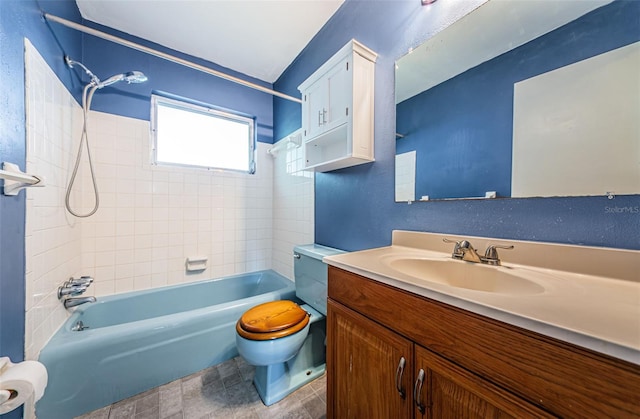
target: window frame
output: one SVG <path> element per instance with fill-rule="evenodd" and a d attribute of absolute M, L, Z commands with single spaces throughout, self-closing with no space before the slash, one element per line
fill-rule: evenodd
<path fill-rule="evenodd" d="M 227 171 L 239 173 L 255 174 L 256 170 L 256 143 L 257 139 L 256 128 L 257 123 L 255 118 L 244 114 L 183 98 L 174 98 L 156 94 L 151 94 L 151 119 L 150 123 L 151 133 L 151 164 L 155 166 L 170 166 L 211 171 Z M 248 141 L 248 170 L 234 169 L 230 168 L 171 162 L 158 161 L 157 154 L 157 147 L 158 133 L 157 129 L 158 117 L 158 110 L 159 106 L 165 106 L 180 110 L 204 115 L 236 122 L 248 125 L 249 130 Z"/>

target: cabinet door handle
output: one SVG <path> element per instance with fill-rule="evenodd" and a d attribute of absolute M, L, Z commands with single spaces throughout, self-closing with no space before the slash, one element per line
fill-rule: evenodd
<path fill-rule="evenodd" d="M 318 126 L 321 126 L 322 124 L 322 111 L 319 110 L 318 113 Z"/>
<path fill-rule="evenodd" d="M 402 387 L 402 379 L 406 362 L 405 358 L 401 356 L 396 372 L 396 388 L 402 399 L 406 398 L 405 397 L 405 391 Z"/>
<path fill-rule="evenodd" d="M 326 114 L 327 116 L 327 110 L 325 109 L 323 109 L 322 116 L 323 125 L 327 123 Z"/>
<path fill-rule="evenodd" d="M 413 397 L 417 408 L 423 415 L 425 412 L 425 407 L 420 400 L 422 389 L 425 373 L 423 369 L 420 369 L 418 376 L 414 385 Z"/>

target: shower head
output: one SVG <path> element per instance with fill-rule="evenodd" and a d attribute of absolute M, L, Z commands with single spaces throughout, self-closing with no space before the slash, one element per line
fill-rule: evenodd
<path fill-rule="evenodd" d="M 125 73 L 125 76 L 124 81 L 130 84 L 133 83 L 135 84 L 140 83 L 146 82 L 148 80 L 147 76 L 143 73 L 139 71 L 133 71 Z"/>
<path fill-rule="evenodd" d="M 132 72 L 123 73 L 115 75 L 101 82 L 97 82 L 97 88 L 100 89 L 102 88 L 118 82 L 123 81 L 129 84 L 134 83 L 141 83 L 146 82 L 148 78 L 142 72 L 138 71 L 130 71 Z"/>
<path fill-rule="evenodd" d="M 115 75 L 103 81 L 102 81 L 96 76 L 85 66 L 80 62 L 73 60 L 68 56 L 65 55 L 64 60 L 69 68 L 74 68 L 76 65 L 82 68 L 91 79 L 90 84 L 94 86 L 98 89 L 100 89 L 118 82 L 123 81 L 129 84 L 134 83 L 142 83 L 147 81 L 148 79 L 141 71 L 133 71 Z"/>

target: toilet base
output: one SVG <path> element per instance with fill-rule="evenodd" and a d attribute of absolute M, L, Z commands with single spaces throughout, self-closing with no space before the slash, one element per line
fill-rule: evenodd
<path fill-rule="evenodd" d="M 308 306 L 302 306 L 312 313 L 309 332 L 301 349 L 293 358 L 286 362 L 264 366 L 257 366 L 255 370 L 254 385 L 264 404 L 268 406 L 281 400 L 294 391 L 324 374 L 326 367 L 325 347 L 326 329 L 325 317 Z"/>
<path fill-rule="evenodd" d="M 302 371 L 292 375 L 286 371 L 288 368 L 287 363 L 260 367 L 256 367 L 256 374 L 254 380 L 254 384 L 259 395 L 265 405 L 269 406 L 281 400 L 296 390 L 308 383 L 323 375 L 325 371 L 325 364 Z"/>

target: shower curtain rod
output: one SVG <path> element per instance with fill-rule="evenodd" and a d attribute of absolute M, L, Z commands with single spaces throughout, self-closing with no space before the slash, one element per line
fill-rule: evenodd
<path fill-rule="evenodd" d="M 130 41 L 106 33 L 47 13 L 42 14 L 46 20 L 55 22 L 76 30 L 134 49 L 187 67 L 248 87 L 257 90 L 298 103 L 302 103 L 301 99 L 296 98 L 259 85 L 195 63 Z"/>

